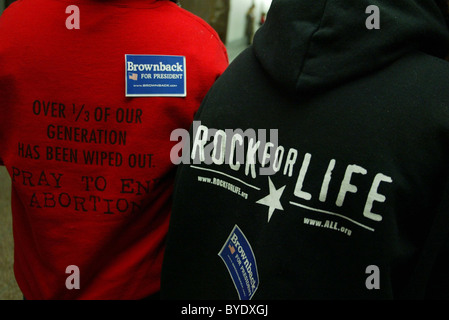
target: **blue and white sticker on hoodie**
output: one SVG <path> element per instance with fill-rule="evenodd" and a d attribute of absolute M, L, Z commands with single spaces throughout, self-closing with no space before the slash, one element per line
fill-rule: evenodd
<path fill-rule="evenodd" d="M 137 55 L 125 54 L 126 78 L 126 97 L 186 97 L 186 61 L 184 56 L 156 55 Z"/>
<path fill-rule="evenodd" d="M 259 279 L 256 260 L 252 249 L 246 237 L 238 226 L 236 224 L 231 233 L 219 253 L 219 255 L 225 264 L 228 270 L 239 296 L 240 300 L 251 300 L 259 285 Z"/>

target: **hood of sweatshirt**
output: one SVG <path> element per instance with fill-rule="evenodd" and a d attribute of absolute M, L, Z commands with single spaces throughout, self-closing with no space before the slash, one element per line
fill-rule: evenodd
<path fill-rule="evenodd" d="M 266 22 L 256 33 L 253 44 L 254 53 L 263 67 L 280 86 L 291 92 L 309 93 L 328 88 L 380 69 L 409 53 L 416 50 L 440 57 L 445 57 L 449 49 L 449 34 L 444 14 L 436 0 L 274 0 L 268 13 Z"/>

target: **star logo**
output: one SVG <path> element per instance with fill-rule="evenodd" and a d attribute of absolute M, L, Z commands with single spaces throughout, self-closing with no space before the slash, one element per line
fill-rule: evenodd
<path fill-rule="evenodd" d="M 269 223 L 273 214 L 276 209 L 280 210 L 284 210 L 280 201 L 281 198 L 283 193 L 286 186 L 281 187 L 280 189 L 276 189 L 270 177 L 268 177 L 269 181 L 269 194 L 265 197 L 257 201 L 256 203 L 264 205 L 268 207 L 269 207 L 268 217 L 268 221 Z"/>

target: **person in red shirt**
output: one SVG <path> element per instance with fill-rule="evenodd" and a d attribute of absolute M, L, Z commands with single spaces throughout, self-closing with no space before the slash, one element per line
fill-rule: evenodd
<path fill-rule="evenodd" d="M 229 64 L 226 49 L 214 30 L 202 20 L 168 0 L 120 0 L 102 1 L 80 0 L 20 0 L 8 7 L 0 18 L 0 163 L 6 166 L 12 181 L 13 232 L 15 241 L 14 269 L 17 282 L 26 299 L 140 299 L 157 296 L 160 288 L 161 266 L 171 207 L 172 189 L 176 168 L 170 159 L 170 151 L 176 142 L 170 141 L 170 133 L 177 128 L 189 128 L 197 109 L 211 86 Z"/>

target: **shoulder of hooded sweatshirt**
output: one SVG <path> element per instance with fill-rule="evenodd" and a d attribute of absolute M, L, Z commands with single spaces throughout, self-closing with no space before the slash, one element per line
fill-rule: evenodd
<path fill-rule="evenodd" d="M 401 58 L 388 67 L 383 74 L 387 84 L 393 86 L 394 90 L 405 90 L 409 92 L 399 92 L 399 93 L 422 97 L 430 103 L 432 101 L 437 102 L 449 100 L 449 62 L 440 58 L 419 52 Z"/>
<path fill-rule="evenodd" d="M 449 104 L 449 62 L 443 59 L 428 55 L 424 55 L 422 59 L 422 63 L 418 64 L 416 68 L 416 72 L 419 77 L 419 82 L 424 93 L 428 93 L 430 95 L 429 99 L 434 98 L 437 102 L 443 101 Z"/>
<path fill-rule="evenodd" d="M 428 84 L 428 85 L 423 87 L 423 89 L 432 85 L 449 85 L 448 76 L 449 78 L 449 62 L 444 59 L 437 57 L 424 53 L 420 52 L 413 55 L 409 56 L 406 62 L 403 66 L 403 68 L 408 70 L 409 73 L 415 75 L 416 80 Z M 431 77 L 426 79 L 427 76 L 431 76 Z"/>
<path fill-rule="evenodd" d="M 444 59 L 425 54 L 421 54 L 409 71 L 408 75 L 414 83 L 414 87 L 416 91 L 413 95 L 419 101 L 423 104 L 425 104 L 425 108 L 422 108 L 421 119 L 427 119 L 432 121 L 439 129 L 443 128 L 449 132 L 449 62 Z"/>
<path fill-rule="evenodd" d="M 418 65 L 422 66 L 423 71 L 431 72 L 432 73 L 436 73 L 436 75 L 441 75 L 442 77 L 446 77 L 446 80 L 449 73 L 449 60 L 447 60 L 437 57 L 423 53 L 421 55 L 422 63 Z"/>

